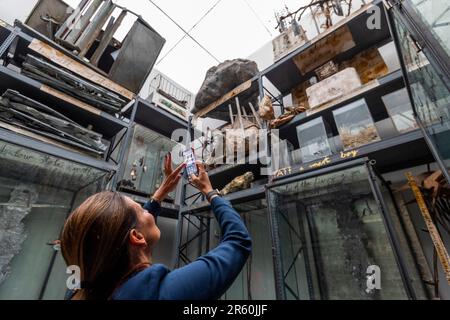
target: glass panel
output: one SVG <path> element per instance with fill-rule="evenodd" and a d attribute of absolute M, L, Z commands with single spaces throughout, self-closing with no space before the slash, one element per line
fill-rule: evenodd
<path fill-rule="evenodd" d="M 414 118 L 413 112 L 408 95 L 407 90 L 404 88 L 397 91 L 388 94 L 382 97 L 383 102 L 385 105 L 389 114 L 393 121 L 396 128 L 399 133 L 402 133 L 418 128 L 417 124 Z"/>
<path fill-rule="evenodd" d="M 331 155 L 331 149 L 328 140 L 327 134 L 322 116 L 301 125 L 297 126 L 297 134 L 300 147 L 300 151 L 302 156 L 303 162 L 307 162 L 315 160 L 326 156 Z"/>
<path fill-rule="evenodd" d="M 128 155 L 127 163 L 125 167 L 124 180 L 121 181 L 122 188 L 126 188 L 126 191 L 137 191 L 148 195 L 153 193 L 159 186 L 163 178 L 163 169 L 162 171 L 164 157 L 168 152 L 172 150 L 176 143 L 170 139 L 138 124 L 135 124 L 131 146 Z M 174 200 L 174 191 L 168 197 Z"/>
<path fill-rule="evenodd" d="M 271 240 L 267 214 L 267 207 L 265 199 L 264 199 L 233 205 L 237 212 L 239 212 L 249 231 L 252 239 L 252 253 L 242 270 L 234 282 L 222 297 L 222 299 L 231 300 L 268 300 L 275 299 L 275 289 Z M 220 238 L 220 229 L 214 217 L 211 221 L 211 235 L 210 240 L 211 249 L 218 245 Z M 196 251 L 195 248 L 190 248 L 189 252 Z"/>
<path fill-rule="evenodd" d="M 278 220 L 285 292 L 288 299 L 402 299 L 407 298 L 396 261 L 390 244 L 381 213 L 372 193 L 368 180 L 368 173 L 365 165 L 294 182 L 271 189 L 270 193 L 272 209 Z M 378 266 L 380 271 L 381 290 L 367 286 L 367 270 L 368 266 Z"/>
<path fill-rule="evenodd" d="M 430 29 L 434 34 L 436 38 L 447 52 L 450 56 L 450 2 L 447 0 L 411 0 L 417 13 L 422 17 L 424 21 Z"/>
<path fill-rule="evenodd" d="M 27 149 L 0 140 L 0 299 L 37 299 L 46 295 L 47 288 L 53 290 L 52 284 L 46 282 L 47 271 L 51 271 L 50 280 L 54 273 L 61 274 L 65 272 L 64 264 L 52 268 L 54 254 L 59 255 L 58 250 L 57 240 L 66 216 L 70 212 L 80 190 L 90 185 L 96 186 L 90 193 L 94 193 L 99 183 L 103 182 L 104 172 L 82 165 Z M 57 294 L 61 300 L 64 296 L 64 289 L 65 280 L 62 281 Z"/>
<path fill-rule="evenodd" d="M 419 117 L 437 148 L 439 155 L 447 166 L 448 169 L 450 165 L 450 145 L 448 142 L 450 138 L 450 93 L 424 54 L 416 48 L 405 27 L 395 15 L 399 14 L 394 11 L 394 18 L 396 18 L 396 27 L 399 37 L 401 50 L 407 71 L 407 76 L 410 82 L 414 105 Z"/>
<path fill-rule="evenodd" d="M 333 113 L 335 120 L 344 149 L 345 150 L 355 148 L 365 144 L 380 140 L 379 136 L 365 100 L 361 99 L 341 108 L 333 111 Z"/>
<path fill-rule="evenodd" d="M 292 152 L 293 152 L 293 144 L 286 139 L 279 139 L 278 135 L 273 134 L 271 142 L 272 143 L 271 154 L 271 171 L 274 172 L 279 169 L 288 167 L 293 164 Z"/>

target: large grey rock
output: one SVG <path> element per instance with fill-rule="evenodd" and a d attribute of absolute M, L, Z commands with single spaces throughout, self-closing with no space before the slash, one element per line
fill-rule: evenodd
<path fill-rule="evenodd" d="M 257 75 L 259 71 L 257 65 L 254 61 L 243 59 L 235 59 L 233 60 L 227 60 L 220 64 L 209 69 L 206 74 L 205 79 L 196 97 L 195 105 L 191 112 L 195 113 L 201 110 L 244 82 Z M 258 95 L 258 90 L 252 87 L 245 94 L 245 101 Z"/>

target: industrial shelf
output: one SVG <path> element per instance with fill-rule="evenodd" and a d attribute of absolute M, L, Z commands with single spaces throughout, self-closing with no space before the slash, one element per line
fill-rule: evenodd
<path fill-rule="evenodd" d="M 15 133 L 11 131 L 0 128 L 0 140 L 12 143 L 38 152 L 42 152 L 50 155 L 81 164 L 104 171 L 117 172 L 118 166 L 74 151 L 49 143 L 43 142 L 43 141 Z"/>

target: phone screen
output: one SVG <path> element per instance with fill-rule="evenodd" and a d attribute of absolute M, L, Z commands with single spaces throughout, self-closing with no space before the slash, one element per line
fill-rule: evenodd
<path fill-rule="evenodd" d="M 192 174 L 197 175 L 198 173 L 195 157 L 194 153 L 192 149 L 190 149 L 183 152 L 184 160 L 186 164 L 186 171 L 185 171 L 188 177 Z"/>

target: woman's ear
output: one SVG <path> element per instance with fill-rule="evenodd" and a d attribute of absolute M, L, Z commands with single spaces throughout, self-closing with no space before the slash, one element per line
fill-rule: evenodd
<path fill-rule="evenodd" d="M 144 235 L 137 230 L 136 229 L 132 229 L 130 233 L 129 240 L 131 245 L 140 246 L 147 246 L 147 243 L 145 239 Z"/>

